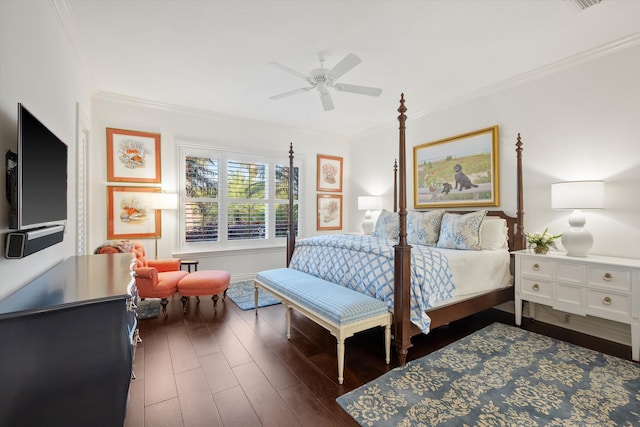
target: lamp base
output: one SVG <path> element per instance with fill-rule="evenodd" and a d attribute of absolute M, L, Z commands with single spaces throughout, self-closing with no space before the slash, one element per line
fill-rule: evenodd
<path fill-rule="evenodd" d="M 583 228 L 572 228 L 562 234 L 561 240 L 562 244 L 566 250 L 568 256 L 581 257 L 586 257 L 593 244 L 593 237 L 591 233 Z"/>
<path fill-rule="evenodd" d="M 371 235 L 373 231 L 375 224 L 373 220 L 372 219 L 372 215 L 371 213 L 368 209 L 365 214 L 364 219 L 362 223 L 362 228 L 365 235 Z"/>

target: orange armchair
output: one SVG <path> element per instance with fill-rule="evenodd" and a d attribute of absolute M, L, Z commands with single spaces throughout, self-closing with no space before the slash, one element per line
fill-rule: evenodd
<path fill-rule="evenodd" d="M 136 263 L 134 267 L 134 275 L 139 298 L 160 298 L 163 311 L 166 315 L 167 298 L 178 291 L 178 282 L 190 273 L 180 270 L 180 259 L 176 258 L 159 260 L 149 260 L 146 258 L 144 245 L 138 241 L 112 241 L 102 245 L 94 252 L 102 254 L 130 251 L 135 255 Z"/>
<path fill-rule="evenodd" d="M 161 298 L 161 302 L 164 314 L 166 312 L 167 298 L 178 291 L 178 282 L 190 273 L 180 270 L 180 259 L 176 258 L 159 260 L 147 260 L 144 247 L 140 242 L 135 242 L 134 247 L 132 251 L 136 257 L 136 264 L 134 268 L 136 285 L 138 292 L 140 298 Z"/>

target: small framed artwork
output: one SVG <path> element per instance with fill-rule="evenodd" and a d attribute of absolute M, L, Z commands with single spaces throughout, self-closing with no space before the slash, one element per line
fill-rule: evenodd
<path fill-rule="evenodd" d="M 117 182 L 161 183 L 160 141 L 160 134 L 111 128 L 107 128 L 107 181 Z"/>
<path fill-rule="evenodd" d="M 317 230 L 342 230 L 342 195 L 317 194 L 317 206 L 318 210 L 317 215 Z"/>
<path fill-rule="evenodd" d="M 107 189 L 108 222 L 107 227 L 107 239 L 125 239 L 148 238 L 160 237 L 161 223 L 160 224 L 161 211 L 152 209 L 150 194 L 162 191 L 160 187 L 122 187 L 108 186 Z"/>
<path fill-rule="evenodd" d="M 342 192 L 342 183 L 343 161 L 342 157 L 323 155 L 319 154 L 317 157 L 317 191 L 332 192 Z"/>
<path fill-rule="evenodd" d="M 418 209 L 464 207 L 499 206 L 498 132 L 498 125 L 491 127 L 427 143 L 413 147 L 414 207 Z"/>

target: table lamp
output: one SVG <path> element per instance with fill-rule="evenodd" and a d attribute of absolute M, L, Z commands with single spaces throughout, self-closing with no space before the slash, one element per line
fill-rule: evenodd
<path fill-rule="evenodd" d="M 366 212 L 362 224 L 362 228 L 365 235 L 369 235 L 372 233 L 375 224 L 372 219 L 372 210 L 378 210 L 382 209 L 382 199 L 377 196 L 358 196 L 358 210 L 365 210 Z"/>
<path fill-rule="evenodd" d="M 604 181 L 575 181 L 567 182 L 553 183 L 551 187 L 551 205 L 552 209 L 574 209 L 569 218 L 570 229 L 562 234 L 561 240 L 562 244 L 566 250 L 568 256 L 586 257 L 593 244 L 593 237 L 591 233 L 583 227 L 587 221 L 581 209 L 604 209 Z"/>

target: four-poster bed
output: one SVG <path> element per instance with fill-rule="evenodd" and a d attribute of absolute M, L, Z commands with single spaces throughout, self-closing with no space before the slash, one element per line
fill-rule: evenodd
<path fill-rule="evenodd" d="M 393 344 L 396 348 L 400 365 L 405 363 L 412 336 L 421 333 L 425 330 L 415 324 L 416 296 L 411 293 L 416 292 L 415 283 L 416 268 L 425 266 L 412 265 L 412 261 L 422 263 L 422 258 L 416 258 L 418 254 L 412 254 L 412 247 L 407 240 L 406 178 L 407 168 L 405 133 L 406 113 L 404 94 L 401 94 L 399 111 L 399 159 L 394 166 L 394 209 L 399 217 L 399 230 L 397 244 L 393 245 L 393 255 L 385 254 L 388 258 L 393 257 L 392 275 L 393 314 Z M 494 306 L 513 299 L 513 285 L 501 286 L 487 291 L 479 292 L 470 297 L 443 301 L 434 308 L 427 309 L 426 313 L 430 319 L 430 328 L 434 328 L 490 308 Z M 487 211 L 486 215 L 499 217 L 505 219 L 508 230 L 507 243 L 510 251 L 523 249 L 525 245 L 523 218 L 522 177 L 522 164 L 521 159 L 522 143 L 519 134 L 516 143 L 517 163 L 517 210 L 516 217 L 510 216 L 501 211 Z M 289 226 L 287 242 L 287 267 L 290 267 L 296 246 L 293 216 L 293 192 L 289 194 Z M 356 246 L 362 246 L 362 242 L 350 243 L 340 249 L 353 251 Z M 289 149 L 290 167 L 293 171 L 293 146 Z M 293 188 L 293 174 L 289 174 L 289 188 Z M 422 253 L 423 248 L 415 248 L 413 252 Z M 293 268 L 299 268 L 300 262 L 294 262 Z M 383 290 L 377 289 L 374 293 L 383 293 Z M 432 282 L 440 276 L 430 278 Z M 455 213 L 462 214 L 467 212 L 455 211 Z"/>

